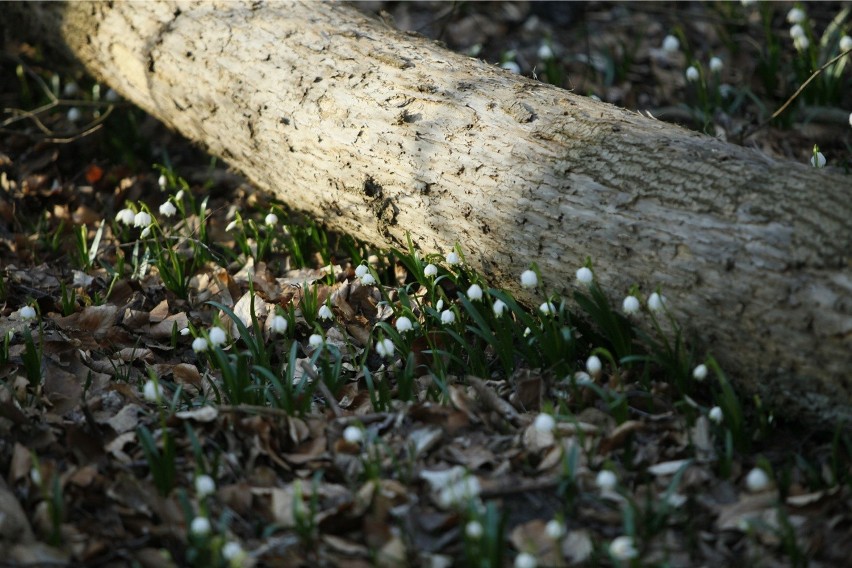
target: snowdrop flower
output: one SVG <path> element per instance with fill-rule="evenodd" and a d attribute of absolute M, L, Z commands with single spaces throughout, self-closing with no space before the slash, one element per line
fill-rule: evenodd
<path fill-rule="evenodd" d="M 448 309 L 441 312 L 441 319 L 442 323 L 448 325 L 454 323 L 455 319 L 455 313 Z"/>
<path fill-rule="evenodd" d="M 214 493 L 216 486 L 215 482 L 210 475 L 203 474 L 196 477 L 194 483 L 196 494 L 200 497 L 205 497 Z"/>
<path fill-rule="evenodd" d="M 186 336 L 190 334 L 191 332 L 190 328 L 188 327 L 186 327 L 182 329 L 179 332 L 181 336 Z"/>
<path fill-rule="evenodd" d="M 269 226 L 273 226 L 277 225 L 279 220 L 277 215 L 274 213 L 270 213 L 266 215 L 265 220 L 265 224 Z"/>
<path fill-rule="evenodd" d="M 556 540 L 562 537 L 565 531 L 564 525 L 557 519 L 552 519 L 546 524 L 545 531 L 546 535 L 550 538 Z"/>
<path fill-rule="evenodd" d="M 361 283 L 366 286 L 370 286 L 376 284 L 376 281 L 372 274 L 368 273 L 364 274 L 360 279 Z"/>
<path fill-rule="evenodd" d="M 167 183 L 167 177 L 163 174 L 161 174 L 158 178 L 158 185 L 162 191 L 163 190 L 166 189 Z"/>
<path fill-rule="evenodd" d="M 211 530 L 211 525 L 209 520 L 205 517 L 197 517 L 192 520 L 190 531 L 194 535 L 201 536 L 205 536 L 209 534 Z"/>
<path fill-rule="evenodd" d="M 79 92 L 79 88 L 76 82 L 69 82 L 64 86 L 63 91 L 63 96 L 70 98 L 75 96 Z"/>
<path fill-rule="evenodd" d="M 519 65 L 513 61 L 508 61 L 500 65 L 502 68 L 516 74 L 520 74 L 521 70 Z"/>
<path fill-rule="evenodd" d="M 543 43 L 539 48 L 537 53 L 539 60 L 549 60 L 554 57 L 554 53 L 550 45 Z"/>
<path fill-rule="evenodd" d="M 723 68 L 723 61 L 718 57 L 712 57 L 709 62 L 709 67 L 712 72 L 717 73 L 721 72 Z"/>
<path fill-rule="evenodd" d="M 451 252 L 447 254 L 445 259 L 447 263 L 451 265 L 455 265 L 459 264 L 460 260 L 459 256 L 455 251 L 451 251 Z"/>
<path fill-rule="evenodd" d="M 761 469 L 756 467 L 751 470 L 748 474 L 745 481 L 747 489 L 751 492 L 760 492 L 769 488 L 770 482 L 768 475 Z"/>
<path fill-rule="evenodd" d="M 377 353 L 384 358 L 388 358 L 392 357 L 394 353 L 395 347 L 391 339 L 385 338 L 378 341 L 375 348 Z"/>
<path fill-rule="evenodd" d="M 192 344 L 192 348 L 196 353 L 205 352 L 208 348 L 208 341 L 203 337 L 198 337 L 194 339 Z"/>
<path fill-rule="evenodd" d="M 503 314 L 507 307 L 503 301 L 498 299 L 494 303 L 493 310 L 495 317 L 500 318 Z"/>
<path fill-rule="evenodd" d="M 849 123 L 851 127 L 852 125 L 852 113 L 850 113 L 849 118 Z"/>
<path fill-rule="evenodd" d="M 538 285 L 538 281 L 537 274 L 532 270 L 525 270 L 521 275 L 520 279 L 522 287 L 527 289 L 534 288 Z"/>
<path fill-rule="evenodd" d="M 184 189 L 180 189 L 175 195 L 175 200 L 178 201 L 182 201 L 182 200 L 184 197 L 185 193 Z"/>
<path fill-rule="evenodd" d="M 614 472 L 607 470 L 601 470 L 596 477 L 595 483 L 598 488 L 603 491 L 610 491 L 614 490 L 617 484 L 617 477 Z"/>
<path fill-rule="evenodd" d="M 396 327 L 397 331 L 401 333 L 405 333 L 413 329 L 413 325 L 410 319 L 406 316 L 402 316 L 397 319 L 396 323 Z"/>
<path fill-rule="evenodd" d="M 806 15 L 804 11 L 798 7 L 794 7 L 788 12 L 787 17 L 787 21 L 792 24 L 800 24 L 805 21 Z"/>
<path fill-rule="evenodd" d="M 789 32 L 792 39 L 796 40 L 797 39 L 802 38 L 806 36 L 804 29 L 801 25 L 797 24 L 791 27 Z"/>
<path fill-rule="evenodd" d="M 719 406 L 715 406 L 709 411 L 708 415 L 709 419 L 717 424 L 721 423 L 723 419 L 723 414 L 722 410 Z"/>
<path fill-rule="evenodd" d="M 534 428 L 538 431 L 543 433 L 547 433 L 552 432 L 555 427 L 556 422 L 553 416 L 549 414 L 545 413 L 539 413 L 536 417 L 533 423 Z"/>
<path fill-rule="evenodd" d="M 239 225 L 239 221 L 237 220 L 233 220 L 226 226 L 225 230 L 226 232 L 230 232 L 234 229 Z"/>
<path fill-rule="evenodd" d="M 33 307 L 29 306 L 23 306 L 20 310 L 19 315 L 22 320 L 31 320 L 36 318 L 36 311 Z"/>
<path fill-rule="evenodd" d="M 474 540 L 479 540 L 482 536 L 484 532 L 483 525 L 479 522 L 474 520 L 467 523 L 465 527 L 465 532 L 468 537 Z"/>
<path fill-rule="evenodd" d="M 628 314 L 634 314 L 640 311 L 640 304 L 639 299 L 631 295 L 624 298 L 622 307 L 624 312 Z"/>
<path fill-rule="evenodd" d="M 591 270 L 587 267 L 582 267 L 576 271 L 576 277 L 579 282 L 584 285 L 590 285 L 593 281 L 594 276 Z"/>
<path fill-rule="evenodd" d="M 364 437 L 364 433 L 363 429 L 355 425 L 350 425 L 345 428 L 343 432 L 343 437 L 345 441 L 351 444 L 359 444 L 363 441 Z"/>
<path fill-rule="evenodd" d="M 208 333 L 210 343 L 215 347 L 216 346 L 224 344 L 226 342 L 227 338 L 226 332 L 220 327 L 212 327 Z"/>
<path fill-rule="evenodd" d="M 647 304 L 649 309 L 653 312 L 658 312 L 663 310 L 666 300 L 664 296 L 662 296 L 656 292 L 654 292 L 649 296 Z"/>
<path fill-rule="evenodd" d="M 171 201 L 167 201 L 160 205 L 159 210 L 160 214 L 166 217 L 170 217 L 174 215 L 177 211 L 175 205 Z"/>
<path fill-rule="evenodd" d="M 145 227 L 141 233 L 140 234 L 140 238 L 144 239 L 148 237 L 150 235 L 151 231 L 151 227 L 150 225 L 146 227 Z"/>
<path fill-rule="evenodd" d="M 537 562 L 536 557 L 531 554 L 526 552 L 522 552 L 515 558 L 514 567 L 517 568 L 537 568 Z"/>
<path fill-rule="evenodd" d="M 700 76 L 698 69 L 694 65 L 687 68 L 685 73 L 687 80 L 691 82 L 695 82 L 699 80 Z"/>
<path fill-rule="evenodd" d="M 359 264 L 355 269 L 355 273 L 356 277 L 361 278 L 369 272 L 369 270 L 368 266 L 363 264 Z"/>
<path fill-rule="evenodd" d="M 596 376 L 601 373 L 602 367 L 602 362 L 596 355 L 592 355 L 587 359 L 586 364 L 586 369 L 591 376 Z"/>
<path fill-rule="evenodd" d="M 429 277 L 433 277 L 437 275 L 438 271 L 437 267 L 433 264 L 429 264 L 424 268 L 424 272 L 425 276 Z"/>
<path fill-rule="evenodd" d="M 82 113 L 78 107 L 72 107 L 67 114 L 67 119 L 71 122 L 75 122 L 79 121 L 82 117 Z"/>
<path fill-rule="evenodd" d="M 128 208 L 120 210 L 116 216 L 116 220 L 121 223 L 129 226 L 133 224 L 135 219 L 135 215 L 134 211 Z"/>
<path fill-rule="evenodd" d="M 839 42 L 839 47 L 841 52 L 845 52 L 852 49 L 852 37 L 848 36 L 849 35 L 844 35 Z"/>
<path fill-rule="evenodd" d="M 439 312 L 443 309 L 444 303 L 443 299 L 439 299 L 436 304 L 435 307 L 436 311 L 440 311 Z"/>
<path fill-rule="evenodd" d="M 271 324 L 271 328 L 273 332 L 280 334 L 285 333 L 288 327 L 288 322 L 286 318 L 280 315 L 276 315 L 273 319 Z"/>
<path fill-rule="evenodd" d="M 524 332 L 523 336 L 526 337 L 530 335 L 531 333 L 531 329 L 528 327 L 526 327 L 524 331 Z"/>
<path fill-rule="evenodd" d="M 669 53 L 673 53 L 678 51 L 680 46 L 679 39 L 675 36 L 670 34 L 665 37 L 663 41 L 662 46 L 663 50 Z"/>
<path fill-rule="evenodd" d="M 592 377 L 587 373 L 583 371 L 579 371 L 574 374 L 573 379 L 574 383 L 578 386 L 584 386 L 593 383 Z"/>
<path fill-rule="evenodd" d="M 635 547 L 633 538 L 629 536 L 620 536 L 613 540 L 610 545 L 609 550 L 610 554 L 617 560 L 621 561 L 625 561 L 634 559 L 638 556 L 638 552 Z"/>
<path fill-rule="evenodd" d="M 324 340 L 322 336 L 318 334 L 312 334 L 309 338 L 309 345 L 314 348 L 318 348 L 322 346 L 324 342 Z"/>
<path fill-rule="evenodd" d="M 148 212 L 141 211 L 135 214 L 133 223 L 135 227 L 147 227 L 151 224 L 152 220 L 151 216 Z"/>
<path fill-rule="evenodd" d="M 245 554 L 239 543 L 231 541 L 225 544 L 222 550 L 222 556 L 229 562 L 231 566 L 239 566 Z"/>
<path fill-rule="evenodd" d="M 548 301 L 543 303 L 539 307 L 539 309 L 542 314 L 549 315 L 556 313 L 556 308 L 553 303 Z"/>
<path fill-rule="evenodd" d="M 113 89 L 109 89 L 105 95 L 105 99 L 107 102 L 114 103 L 118 102 L 120 98 L 117 92 Z"/>
<path fill-rule="evenodd" d="M 468 288 L 467 293 L 468 298 L 472 301 L 478 301 L 482 299 L 483 293 L 482 289 L 478 284 L 473 284 Z"/>
<path fill-rule="evenodd" d="M 708 371 L 707 366 L 703 364 L 698 364 L 693 371 L 693 378 L 698 381 L 703 381 L 707 377 Z"/>
<path fill-rule="evenodd" d="M 795 38 L 794 43 L 794 47 L 799 51 L 803 51 L 807 50 L 810 44 L 809 39 L 805 36 Z"/>
<path fill-rule="evenodd" d="M 40 486 L 42 485 L 43 478 L 41 472 L 37 467 L 33 467 L 30 472 L 31 479 L 35 485 Z"/>
<path fill-rule="evenodd" d="M 144 393 L 144 398 L 151 402 L 157 402 L 161 397 L 161 390 L 157 382 L 152 380 L 148 380 L 145 384 L 143 389 Z"/>
<path fill-rule="evenodd" d="M 816 168 L 821 168 L 825 167 L 827 161 L 825 157 L 821 152 L 817 152 L 816 155 L 812 156 L 810 160 L 811 165 Z"/>
<path fill-rule="evenodd" d="M 319 309 L 317 314 L 320 319 L 327 320 L 333 319 L 334 316 L 332 310 L 324 303 Z"/>

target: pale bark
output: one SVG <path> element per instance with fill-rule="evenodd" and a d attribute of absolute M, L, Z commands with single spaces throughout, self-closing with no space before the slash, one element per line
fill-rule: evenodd
<path fill-rule="evenodd" d="M 532 303 L 542 298 L 519 289 L 517 276 L 534 261 L 541 269 L 546 291 L 570 294 L 574 270 L 591 255 L 598 279 L 618 303 L 632 283 L 649 292 L 660 285 L 678 321 L 697 335 L 742 387 L 795 414 L 831 421 L 852 419 L 852 280 L 849 253 L 852 248 L 850 177 L 785 162 L 502 71 L 488 64 L 452 53 L 420 37 L 396 32 L 341 5 L 148 2 L 47 4 L 18 6 L 43 38 L 60 37 L 93 74 L 145 110 L 227 161 L 258 185 L 332 228 L 379 245 L 402 245 L 407 231 L 423 251 L 446 251 L 458 240 L 469 263 L 496 285 L 507 287 Z"/>

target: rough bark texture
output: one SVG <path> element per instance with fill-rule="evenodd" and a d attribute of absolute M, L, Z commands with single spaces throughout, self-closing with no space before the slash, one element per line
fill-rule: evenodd
<path fill-rule="evenodd" d="M 602 286 L 618 295 L 636 282 L 647 291 L 661 285 L 678 320 L 697 335 L 739 384 L 798 415 L 826 422 L 852 419 L 852 283 L 849 254 L 852 247 L 850 177 L 785 162 L 508 73 L 487 64 L 452 53 L 419 37 L 393 31 L 345 6 L 332 4 L 131 2 L 18 5 L 17 12 L 42 39 L 59 39 L 93 74 L 133 102 L 236 167 L 258 185 L 333 228 L 380 245 L 401 245 L 407 230 L 423 251 L 445 251 L 459 240 L 469 262 L 496 283 L 534 301 L 517 286 L 517 275 L 535 260 L 549 292 L 570 293 L 574 270 L 590 255 Z"/>

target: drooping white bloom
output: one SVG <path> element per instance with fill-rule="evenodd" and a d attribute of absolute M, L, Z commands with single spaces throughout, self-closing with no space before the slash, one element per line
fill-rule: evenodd
<path fill-rule="evenodd" d="M 851 127 L 852 125 L 852 113 L 850 113 L 849 118 L 849 123 Z"/>
<path fill-rule="evenodd" d="M 43 478 L 41 472 L 37 467 L 33 467 L 30 472 L 31 479 L 35 485 L 40 486 L 42 485 Z"/>
<path fill-rule="evenodd" d="M 135 214 L 133 223 L 135 227 L 147 227 L 151 224 L 152 220 L 151 215 L 145 211 L 141 211 Z"/>
<path fill-rule="evenodd" d="M 601 470 L 597 475 L 595 481 L 596 486 L 603 491 L 611 491 L 615 489 L 618 481 L 616 474 L 609 470 Z"/>
<path fill-rule="evenodd" d="M 587 373 L 583 371 L 577 371 L 573 376 L 574 383 L 578 386 L 584 386 L 590 384 L 594 382 L 591 376 Z"/>
<path fill-rule="evenodd" d="M 238 227 L 239 223 L 239 221 L 235 219 L 228 224 L 225 229 L 226 232 L 229 232 Z"/>
<path fill-rule="evenodd" d="M 792 39 L 796 40 L 801 38 L 806 37 L 805 30 L 800 24 L 796 24 L 791 27 L 789 32 Z"/>
<path fill-rule="evenodd" d="M 186 336 L 190 334 L 191 332 L 190 328 L 188 327 L 186 327 L 182 329 L 179 332 L 181 336 Z"/>
<path fill-rule="evenodd" d="M 700 364 L 694 368 L 693 373 L 693 377 L 695 380 L 702 381 L 707 377 L 708 373 L 708 367 L 704 364 Z"/>
<path fill-rule="evenodd" d="M 120 97 L 117 92 L 113 89 L 108 89 L 107 93 L 105 95 L 105 99 L 107 102 L 114 103 L 118 102 L 120 99 Z"/>
<path fill-rule="evenodd" d="M 647 304 L 649 309 L 653 312 L 657 312 L 662 311 L 666 302 L 665 297 L 656 292 L 654 292 L 649 296 Z"/>
<path fill-rule="evenodd" d="M 500 65 L 502 68 L 516 74 L 520 74 L 521 70 L 520 66 L 516 62 L 512 61 L 508 61 Z"/>
<path fill-rule="evenodd" d="M 314 348 L 318 348 L 322 346 L 324 340 L 322 336 L 318 334 L 312 334 L 309 338 L 309 345 Z"/>
<path fill-rule="evenodd" d="M 140 238 L 144 239 L 148 237 L 150 235 L 151 231 L 151 227 L 150 225 L 146 227 L 145 227 L 141 233 L 140 234 Z"/>
<path fill-rule="evenodd" d="M 483 293 L 482 289 L 478 284 L 473 284 L 468 288 L 467 293 L 468 298 L 472 301 L 478 301 L 482 299 Z"/>
<path fill-rule="evenodd" d="M 76 122 L 82 119 L 82 113 L 79 108 L 73 107 L 69 109 L 67 115 L 67 119 L 71 122 Z"/>
<path fill-rule="evenodd" d="M 800 24 L 805 21 L 806 15 L 804 11 L 797 7 L 793 7 L 795 8 L 790 9 L 787 15 L 787 21 L 791 24 Z"/>
<path fill-rule="evenodd" d="M 288 327 L 288 322 L 286 318 L 280 315 L 276 315 L 273 319 L 271 324 L 271 328 L 273 332 L 280 334 L 285 333 Z"/>
<path fill-rule="evenodd" d="M 602 370 L 602 362 L 596 355 L 592 355 L 587 359 L 586 364 L 586 369 L 589 374 L 593 377 L 599 375 Z"/>
<path fill-rule="evenodd" d="M 166 189 L 167 183 L 167 178 L 165 174 L 161 174 L 158 178 L 158 185 L 162 191 L 163 190 Z"/>
<path fill-rule="evenodd" d="M 76 82 L 73 81 L 66 84 L 63 89 L 63 95 L 69 98 L 73 97 L 79 92 L 79 88 Z"/>
<path fill-rule="evenodd" d="M 498 318 L 502 316 L 507 307 L 503 301 L 498 299 L 494 302 L 493 309 L 494 315 Z"/>
<path fill-rule="evenodd" d="M 634 296 L 630 295 L 624 298 L 622 307 L 624 312 L 628 314 L 634 314 L 639 312 L 641 306 L 639 300 Z"/>
<path fill-rule="evenodd" d="M 200 497 L 205 497 L 214 493 L 216 489 L 216 484 L 212 477 L 205 474 L 203 474 L 196 477 L 194 483 L 196 494 Z"/>
<path fill-rule="evenodd" d="M 845 35 L 841 37 L 839 43 L 839 47 L 841 52 L 845 52 L 852 49 L 852 39 L 849 35 Z"/>
<path fill-rule="evenodd" d="M 722 71 L 724 65 L 722 60 L 718 57 L 712 57 L 709 62 L 709 67 L 712 72 L 717 73 Z"/>
<path fill-rule="evenodd" d="M 208 333 L 209 341 L 214 347 L 220 345 L 224 344 L 227 340 L 227 335 L 225 331 L 220 327 L 216 326 L 211 328 Z"/>
<path fill-rule="evenodd" d="M 533 423 L 534 429 L 540 432 L 547 433 L 552 432 L 555 427 L 556 422 L 553 416 L 547 413 L 539 413 L 536 417 Z"/>
<path fill-rule="evenodd" d="M 242 547 L 236 542 L 231 541 L 231 542 L 226 543 L 222 549 L 222 555 L 226 560 L 231 561 L 235 561 L 240 559 L 244 554 Z"/>
<path fill-rule="evenodd" d="M 455 313 L 451 310 L 448 309 L 441 312 L 441 315 L 440 315 L 442 323 L 448 325 L 454 323 L 455 319 Z"/>
<path fill-rule="evenodd" d="M 561 538 L 564 534 L 565 530 L 564 524 L 557 519 L 552 519 L 545 525 L 545 532 L 548 537 L 554 540 Z"/>
<path fill-rule="evenodd" d="M 145 399 L 151 402 L 157 402 L 161 397 L 161 390 L 158 383 L 152 380 L 147 380 L 144 386 L 143 393 Z"/>
<path fill-rule="evenodd" d="M 177 201 L 182 201 L 185 195 L 185 189 L 181 189 L 175 194 L 174 199 Z"/>
<path fill-rule="evenodd" d="M 798 37 L 794 39 L 794 46 L 799 52 L 807 50 L 810 44 L 809 39 L 805 36 L 801 36 L 803 37 Z"/>
<path fill-rule="evenodd" d="M 521 275 L 520 279 L 522 287 L 529 289 L 534 288 L 538 285 L 538 281 L 537 274 L 532 270 L 525 270 Z"/>
<path fill-rule="evenodd" d="M 269 226 L 273 226 L 277 225 L 279 220 L 277 215 L 274 213 L 270 213 L 266 215 L 265 220 L 265 224 Z"/>
<path fill-rule="evenodd" d="M 748 473 L 745 481 L 747 489 L 751 492 L 760 492 L 769 488 L 770 484 L 770 480 L 767 474 L 760 468 L 754 468 Z"/>
<path fill-rule="evenodd" d="M 514 564 L 514 568 L 537 568 L 537 561 L 535 556 L 531 554 L 526 552 L 522 552 L 516 556 Z"/>
<path fill-rule="evenodd" d="M 433 277 L 437 275 L 438 271 L 437 267 L 433 264 L 428 264 L 424 269 L 424 274 L 428 277 Z"/>
<path fill-rule="evenodd" d="M 197 536 L 205 536 L 209 534 L 211 530 L 211 523 L 206 517 L 200 516 L 193 519 L 191 523 L 191 533 Z"/>
<path fill-rule="evenodd" d="M 362 442 L 364 438 L 364 433 L 363 429 L 355 425 L 350 425 L 345 428 L 343 432 L 343 437 L 345 441 L 351 444 L 358 444 Z"/>
<path fill-rule="evenodd" d="M 455 251 L 451 251 L 451 252 L 447 254 L 445 259 L 448 265 L 454 265 L 459 264 L 460 260 L 459 256 Z"/>
<path fill-rule="evenodd" d="M 395 347 L 391 339 L 385 338 L 377 341 L 375 349 L 377 353 L 384 358 L 389 358 L 393 356 L 395 349 Z"/>
<path fill-rule="evenodd" d="M 816 155 L 811 157 L 810 162 L 813 167 L 817 168 L 821 168 L 825 167 L 827 161 L 825 157 L 821 152 L 817 152 Z"/>
<path fill-rule="evenodd" d="M 174 215 L 177 211 L 175 205 L 171 201 L 167 201 L 160 205 L 159 210 L 160 214 L 166 217 L 170 217 Z"/>
<path fill-rule="evenodd" d="M 30 306 L 23 306 L 20 310 L 19 315 L 22 320 L 30 320 L 35 319 L 37 314 L 35 309 Z"/>
<path fill-rule="evenodd" d="M 526 337 L 530 335 L 532 331 L 529 327 L 526 327 L 524 331 L 524 337 Z"/>
<path fill-rule="evenodd" d="M 687 80 L 691 82 L 695 82 L 699 80 L 700 76 L 698 69 L 694 66 L 689 66 L 686 70 L 685 74 Z"/>
<path fill-rule="evenodd" d="M 334 315 L 332 311 L 327 304 L 323 304 L 319 309 L 317 314 L 320 319 L 327 320 L 333 319 Z"/>
<path fill-rule="evenodd" d="M 116 216 L 116 220 L 121 223 L 129 226 L 133 224 L 135 219 L 135 215 L 134 211 L 128 208 L 120 210 Z"/>
<path fill-rule="evenodd" d="M 484 532 L 483 525 L 478 521 L 474 520 L 467 523 L 465 527 L 465 532 L 468 537 L 474 540 L 477 540 L 481 538 Z"/>
<path fill-rule="evenodd" d="M 376 281 L 374 277 L 371 273 L 367 273 L 365 274 L 360 279 L 361 283 L 366 286 L 370 286 L 376 284 Z"/>
<path fill-rule="evenodd" d="M 669 53 L 673 53 L 678 51 L 680 46 L 679 39 L 675 36 L 670 34 L 665 37 L 663 41 L 662 46 L 663 50 Z"/>
<path fill-rule="evenodd" d="M 401 333 L 405 333 L 413 329 L 413 325 L 410 319 L 406 316 L 402 316 L 397 319 L 396 324 L 396 329 Z"/>
<path fill-rule="evenodd" d="M 208 348 L 208 341 L 203 337 L 198 337 L 193 340 L 192 348 L 196 353 L 205 352 Z"/>
<path fill-rule="evenodd" d="M 359 264 L 355 269 L 355 273 L 356 277 L 361 278 L 369 272 L 369 269 L 367 265 L 363 264 Z"/>
<path fill-rule="evenodd" d="M 546 61 L 551 59 L 554 57 L 554 53 L 550 45 L 544 42 L 539 48 L 537 54 L 539 59 Z"/>
<path fill-rule="evenodd" d="M 542 314 L 549 315 L 556 313 L 556 308 L 554 304 L 550 301 L 542 303 L 539 307 L 539 309 Z"/>
<path fill-rule="evenodd" d="M 713 406 L 715 407 L 711 408 L 708 414 L 709 419 L 719 425 L 723 420 L 723 413 L 722 409 L 718 406 Z"/>
<path fill-rule="evenodd" d="M 587 267 L 582 267 L 576 271 L 576 277 L 579 282 L 584 285 L 590 285 L 593 281 L 594 276 L 591 270 Z"/>
<path fill-rule="evenodd" d="M 610 545 L 609 550 L 610 554 L 617 560 L 622 561 L 632 560 L 638 556 L 638 552 L 635 547 L 633 538 L 629 536 L 620 536 L 613 540 Z"/>

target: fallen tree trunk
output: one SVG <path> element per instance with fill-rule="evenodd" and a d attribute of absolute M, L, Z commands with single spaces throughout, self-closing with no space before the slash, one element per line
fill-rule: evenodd
<path fill-rule="evenodd" d="M 16 11 L 41 40 L 57 39 L 99 79 L 190 139 L 195 140 L 292 206 L 336 229 L 381 246 L 404 244 L 406 231 L 424 251 L 446 250 L 459 240 L 471 265 L 484 273 L 492 284 L 505 286 L 529 301 L 541 300 L 518 288 L 518 274 L 533 261 L 540 267 L 547 291 L 569 294 L 575 269 L 590 255 L 602 286 L 618 295 L 637 282 L 648 292 L 660 285 L 677 319 L 696 333 L 742 387 L 801 416 L 826 422 L 852 419 L 852 279 L 848 254 L 852 248 L 850 177 L 785 162 L 509 73 L 444 49 L 422 38 L 393 31 L 343 5 L 320 3 L 111 3 L 17 4 Z"/>

